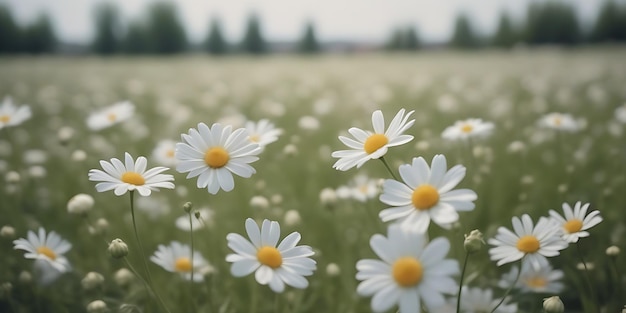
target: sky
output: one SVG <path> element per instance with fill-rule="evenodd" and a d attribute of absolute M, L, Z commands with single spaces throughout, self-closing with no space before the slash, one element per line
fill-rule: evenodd
<path fill-rule="evenodd" d="M 274 41 L 293 41 L 301 36 L 306 20 L 312 21 L 315 25 L 318 38 L 323 41 L 348 40 L 370 42 L 384 42 L 396 26 L 415 25 L 421 40 L 434 43 L 447 41 L 452 33 L 455 18 L 460 11 L 469 15 L 476 30 L 483 34 L 490 34 L 495 30 L 501 12 L 506 11 L 517 21 L 523 21 L 528 3 L 547 0 L 255 0 L 175 0 L 179 15 L 184 24 L 188 36 L 192 42 L 200 42 L 205 38 L 211 18 L 215 16 L 220 18 L 225 36 L 230 40 L 237 41 L 242 38 L 246 19 L 254 11 L 261 19 L 263 33 L 266 39 Z M 0 3 L 9 7 L 19 24 L 29 23 L 43 12 L 47 12 L 53 20 L 56 33 L 63 41 L 75 43 L 89 43 L 94 35 L 93 7 L 104 0 L 0 0 Z M 146 7 L 155 0 L 108 0 L 117 5 L 126 21 L 142 17 Z M 574 6 L 583 23 L 591 24 L 604 0 L 570 0 L 566 1 Z"/>

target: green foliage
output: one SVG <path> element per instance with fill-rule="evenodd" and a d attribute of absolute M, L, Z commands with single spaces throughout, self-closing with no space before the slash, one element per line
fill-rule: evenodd
<path fill-rule="evenodd" d="M 550 1 L 543 3 L 533 3 L 529 6 L 527 16 L 527 21 L 526 40 L 531 44 L 552 44 L 573 45 L 578 43 L 582 40 L 577 16 L 571 5 L 558 1 Z"/>
<path fill-rule="evenodd" d="M 475 48 L 479 46 L 479 40 L 475 34 L 470 22 L 469 17 L 464 14 L 459 14 L 456 19 L 455 23 L 453 36 L 450 43 L 452 47 L 464 49 Z"/>
<path fill-rule="evenodd" d="M 50 53 L 54 51 L 57 42 L 51 22 L 47 14 L 43 14 L 38 17 L 34 23 L 26 27 L 23 32 L 23 47 L 24 51 L 37 54 L 42 53 Z"/>
<path fill-rule="evenodd" d="M 219 18 L 215 17 L 211 19 L 211 23 L 209 28 L 208 35 L 206 41 L 206 50 L 210 53 L 216 55 L 220 55 L 224 54 L 228 52 L 228 44 L 224 38 L 222 33 L 221 22 Z"/>
<path fill-rule="evenodd" d="M 95 37 L 92 46 L 93 51 L 99 54 L 112 54 L 120 51 L 120 46 L 120 19 L 117 7 L 113 3 L 103 2 L 97 6 L 95 10 Z"/>
<path fill-rule="evenodd" d="M 602 7 L 596 20 L 591 36 L 591 40 L 595 42 L 620 41 L 626 41 L 626 6 L 622 5 L 621 6 L 613 0 L 607 0 Z"/>
<path fill-rule="evenodd" d="M 493 44 L 498 47 L 509 48 L 518 42 L 519 38 L 517 33 L 513 26 L 511 21 L 507 13 L 503 12 L 500 17 L 499 24 L 496 32 L 493 39 Z"/>
<path fill-rule="evenodd" d="M 0 53 L 14 53 L 20 50 L 20 31 L 13 18 L 11 11 L 3 5 L 0 5 Z"/>
<path fill-rule="evenodd" d="M 314 24 L 312 22 L 308 22 L 305 27 L 303 35 L 298 44 L 298 51 L 302 53 L 316 53 L 320 52 L 320 46 L 318 42 L 316 37 Z"/>
<path fill-rule="evenodd" d="M 166 2 L 156 2 L 151 4 L 148 10 L 148 27 L 152 48 L 155 53 L 162 54 L 167 54 L 180 53 L 187 49 L 187 40 L 184 28 L 178 16 L 176 7 L 174 3 Z"/>
<path fill-rule="evenodd" d="M 251 14 L 248 18 L 244 37 L 241 44 L 241 51 L 252 54 L 262 54 L 268 51 L 267 49 L 265 41 L 263 37 L 262 32 L 260 20 L 256 14 Z"/>
<path fill-rule="evenodd" d="M 386 49 L 392 51 L 400 51 L 404 50 L 409 51 L 414 51 L 418 49 L 420 45 L 419 37 L 416 30 L 414 26 L 407 26 L 405 29 L 398 28 L 393 31 L 389 40 L 386 45 Z"/>
<path fill-rule="evenodd" d="M 142 21 L 132 21 L 129 25 L 125 36 L 122 43 L 122 48 L 125 53 L 132 54 L 143 54 L 151 52 L 151 42 L 149 29 L 147 27 Z"/>

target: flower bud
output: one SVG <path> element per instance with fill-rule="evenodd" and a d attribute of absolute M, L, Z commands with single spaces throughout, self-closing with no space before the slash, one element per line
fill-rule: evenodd
<path fill-rule="evenodd" d="M 319 196 L 320 200 L 320 202 L 324 205 L 331 205 L 337 202 L 337 195 L 335 190 L 331 188 L 325 188 L 323 189 L 322 189 Z"/>
<path fill-rule="evenodd" d="M 472 230 L 469 235 L 465 235 L 464 245 L 464 249 L 469 253 L 473 253 L 477 252 L 481 250 L 485 244 L 482 233 L 478 230 Z"/>
<path fill-rule="evenodd" d="M 28 284 L 32 282 L 33 278 L 31 273 L 27 271 L 22 271 L 19 275 L 18 281 L 23 284 Z"/>
<path fill-rule="evenodd" d="M 183 209 L 186 213 L 190 213 L 193 207 L 193 204 L 191 202 L 187 202 L 183 205 Z"/>
<path fill-rule="evenodd" d="M 15 237 L 15 230 L 12 226 L 6 225 L 0 229 L 0 236 L 3 238 L 11 239 Z"/>
<path fill-rule="evenodd" d="M 255 208 L 262 209 L 267 209 L 270 205 L 269 201 L 266 197 L 262 196 L 253 196 L 250 201 L 250 206 Z"/>
<path fill-rule="evenodd" d="M 122 258 L 128 255 L 128 247 L 125 242 L 118 238 L 119 239 L 115 239 L 109 244 L 108 251 L 109 253 L 112 257 L 117 259 Z"/>
<path fill-rule="evenodd" d="M 340 267 L 335 263 L 329 263 L 326 267 L 326 274 L 329 276 L 338 276 L 340 273 Z"/>
<path fill-rule="evenodd" d="M 108 308 L 105 302 L 101 300 L 97 300 L 90 302 L 87 306 L 87 312 L 90 313 L 102 313 L 107 312 Z"/>
<path fill-rule="evenodd" d="M 285 211 L 284 220 L 286 225 L 289 226 L 294 226 L 300 223 L 301 221 L 301 217 L 298 211 L 293 209 L 286 212 Z"/>
<path fill-rule="evenodd" d="M 103 284 L 104 280 L 104 277 L 100 274 L 96 272 L 90 272 L 86 274 L 86 276 L 82 279 L 81 283 L 82 287 L 86 290 L 91 290 L 95 289 L 99 287 Z"/>
<path fill-rule="evenodd" d="M 553 297 L 546 298 L 544 299 L 543 304 L 544 311 L 547 313 L 560 313 L 564 312 L 564 305 L 560 298 L 557 296 L 551 296 Z"/>
<path fill-rule="evenodd" d="M 81 193 L 74 196 L 68 201 L 67 205 L 67 209 L 68 213 L 74 214 L 83 215 L 90 211 L 93 207 L 95 203 L 94 198 L 90 195 Z"/>
<path fill-rule="evenodd" d="M 607 248 L 606 251 L 607 256 L 616 257 L 620 252 L 620 248 L 614 245 Z"/>
<path fill-rule="evenodd" d="M 114 280 L 116 284 L 122 287 L 125 287 L 132 283 L 135 277 L 135 276 L 131 271 L 126 268 L 122 268 L 120 269 L 114 273 Z"/>

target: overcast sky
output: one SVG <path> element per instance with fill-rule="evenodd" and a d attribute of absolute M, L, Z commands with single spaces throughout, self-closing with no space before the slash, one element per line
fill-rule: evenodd
<path fill-rule="evenodd" d="M 451 34 L 455 17 L 458 12 L 465 12 L 471 16 L 475 29 L 484 34 L 490 34 L 496 27 L 500 12 L 505 10 L 511 14 L 514 19 L 521 20 L 525 14 L 528 2 L 542 2 L 546 0 L 255 0 L 177 0 L 178 13 L 184 23 L 189 38 L 197 43 L 205 37 L 211 16 L 220 16 L 225 36 L 230 40 L 237 41 L 241 39 L 246 18 L 251 12 L 255 12 L 261 17 L 264 36 L 271 40 L 293 40 L 301 36 L 305 20 L 310 20 L 315 23 L 318 36 L 321 40 L 356 40 L 374 42 L 386 40 L 394 27 L 402 25 L 415 25 L 423 41 L 436 42 L 446 41 Z M 0 3 L 8 5 L 19 23 L 27 23 L 43 12 L 48 12 L 52 17 L 57 34 L 66 42 L 86 43 L 91 40 L 94 32 L 93 21 L 93 6 L 103 0 L 0 0 Z M 147 5 L 155 0 L 109 0 L 120 8 L 125 20 L 141 17 Z M 603 0 L 569 0 L 585 23 L 592 23 Z"/>

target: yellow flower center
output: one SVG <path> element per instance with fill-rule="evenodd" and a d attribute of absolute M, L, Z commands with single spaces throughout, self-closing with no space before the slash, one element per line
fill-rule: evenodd
<path fill-rule="evenodd" d="M 204 160 L 207 165 L 212 168 L 220 168 L 226 165 L 230 158 L 228 151 L 221 147 L 213 147 L 208 149 L 205 153 Z"/>
<path fill-rule="evenodd" d="M 42 254 L 52 260 L 55 260 L 57 256 L 56 255 L 51 249 L 45 246 L 41 246 L 36 249 L 38 254 Z"/>
<path fill-rule="evenodd" d="M 423 276 L 423 268 L 420 262 L 416 259 L 412 257 L 402 257 L 395 261 L 392 267 L 392 274 L 394 279 L 400 286 L 405 287 L 410 287 L 415 285 L 419 283 Z"/>
<path fill-rule="evenodd" d="M 180 257 L 175 260 L 175 262 L 174 267 L 177 272 L 191 272 L 192 268 L 192 263 L 190 259 L 186 257 Z"/>
<path fill-rule="evenodd" d="M 388 143 L 388 138 L 383 134 L 374 134 L 369 137 L 366 140 L 364 144 L 364 149 L 366 153 L 370 154 L 376 151 Z"/>
<path fill-rule="evenodd" d="M 526 285 L 532 288 L 542 288 L 546 286 L 548 282 L 547 281 L 544 277 L 532 277 L 525 280 Z"/>
<path fill-rule="evenodd" d="M 579 232 L 582 228 L 583 224 L 581 220 L 577 219 L 573 219 L 568 221 L 563 225 L 563 226 L 565 230 L 569 233 L 574 233 Z"/>
<path fill-rule="evenodd" d="M 254 143 L 258 143 L 260 140 L 260 136 L 257 134 L 253 134 L 255 135 L 251 135 L 248 137 L 249 141 L 253 142 Z"/>
<path fill-rule="evenodd" d="M 270 246 L 264 246 L 257 251 L 257 257 L 258 261 L 264 265 L 268 266 L 272 268 L 277 268 L 281 266 L 283 261 L 281 253 L 275 248 Z"/>
<path fill-rule="evenodd" d="M 140 174 L 135 172 L 126 172 L 122 175 L 121 180 L 126 183 L 138 186 L 144 185 L 145 181 L 144 177 Z"/>
<path fill-rule="evenodd" d="M 8 115 L 0 115 L 0 122 L 4 123 L 8 123 L 10 121 L 11 117 Z"/>
<path fill-rule="evenodd" d="M 469 133 L 473 130 L 473 126 L 469 124 L 465 124 L 461 127 L 461 131 L 464 133 Z"/>
<path fill-rule="evenodd" d="M 556 126 L 560 126 L 562 124 L 562 120 L 560 116 L 555 116 L 553 119 L 553 121 Z"/>
<path fill-rule="evenodd" d="M 107 115 L 107 119 L 111 122 L 115 122 L 117 119 L 117 115 L 114 113 L 110 113 Z"/>
<path fill-rule="evenodd" d="M 437 189 L 432 186 L 428 184 L 422 184 L 416 188 L 413 192 L 412 197 L 412 202 L 415 208 L 419 210 L 427 210 L 437 204 L 439 200 L 439 193 Z"/>
<path fill-rule="evenodd" d="M 540 243 L 538 239 L 534 236 L 530 235 L 525 235 L 527 236 L 522 236 L 518 241 L 516 246 L 519 251 L 526 253 L 534 253 L 538 251 L 540 247 Z"/>
<path fill-rule="evenodd" d="M 175 155 L 175 150 L 173 149 L 168 149 L 165 154 L 167 154 L 165 155 L 169 158 L 173 158 Z"/>

